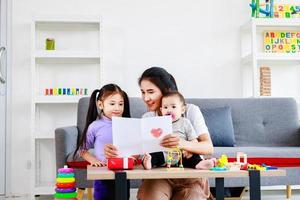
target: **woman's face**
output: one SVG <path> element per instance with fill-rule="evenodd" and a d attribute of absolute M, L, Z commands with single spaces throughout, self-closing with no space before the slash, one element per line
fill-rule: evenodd
<path fill-rule="evenodd" d="M 158 110 L 160 106 L 160 102 L 162 97 L 162 93 L 160 89 L 150 81 L 148 80 L 142 80 L 140 86 L 141 91 L 143 100 L 146 104 L 149 110 L 150 111 L 154 111 Z"/>

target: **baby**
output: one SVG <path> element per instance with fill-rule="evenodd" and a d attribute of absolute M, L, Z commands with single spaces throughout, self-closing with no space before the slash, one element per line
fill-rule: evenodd
<path fill-rule="evenodd" d="M 183 96 L 178 92 L 170 92 L 162 97 L 161 104 L 161 115 L 170 115 L 172 118 L 172 125 L 173 133 L 177 134 L 179 137 L 181 139 L 193 142 L 198 142 L 196 133 L 191 123 L 188 119 L 182 116 L 186 110 L 186 104 Z M 214 167 L 215 163 L 216 163 L 216 159 L 203 160 L 200 155 L 196 154 L 188 154 L 187 152 L 183 152 L 183 158 L 182 162 L 184 167 L 202 169 L 208 169 Z M 166 152 L 154 152 L 156 153 L 145 154 L 142 162 L 145 169 L 150 169 L 153 167 L 159 167 L 166 164 Z"/>

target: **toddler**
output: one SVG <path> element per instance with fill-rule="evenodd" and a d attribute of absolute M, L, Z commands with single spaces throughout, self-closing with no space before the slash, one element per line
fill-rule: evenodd
<path fill-rule="evenodd" d="M 186 109 L 186 104 L 183 96 L 178 92 L 170 92 L 163 96 L 161 102 L 161 115 L 170 115 L 172 118 L 172 125 L 173 133 L 177 134 L 179 138 L 185 140 L 194 142 L 198 142 L 196 133 L 191 123 L 187 118 L 183 117 Z M 200 169 L 208 169 L 214 167 L 216 160 L 215 158 L 209 159 L 204 161 L 199 154 L 193 154 L 183 151 L 183 157 L 182 161 L 184 167 Z M 166 164 L 166 152 L 154 152 L 156 153 L 145 154 L 142 162 L 145 169 L 150 169 L 153 167 L 159 167 Z"/>

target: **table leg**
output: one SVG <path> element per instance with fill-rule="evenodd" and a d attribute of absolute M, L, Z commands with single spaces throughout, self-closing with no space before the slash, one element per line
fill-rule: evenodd
<path fill-rule="evenodd" d="M 216 200 L 224 200 L 224 178 L 217 178 L 215 179 L 216 185 Z"/>
<path fill-rule="evenodd" d="M 261 200 L 261 190 L 260 186 L 261 188 L 260 177 L 260 171 L 258 170 L 250 170 L 249 173 L 250 178 L 249 176 L 250 193 L 250 200 Z"/>
<path fill-rule="evenodd" d="M 118 200 L 127 200 L 127 177 L 126 172 L 125 172 L 119 171 L 121 172 L 115 172 L 115 199 Z"/>

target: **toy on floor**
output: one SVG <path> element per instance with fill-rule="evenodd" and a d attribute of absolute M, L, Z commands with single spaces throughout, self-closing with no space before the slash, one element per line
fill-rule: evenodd
<path fill-rule="evenodd" d="M 55 198 L 53 199 L 58 200 L 62 199 L 65 200 L 77 200 L 77 195 L 76 191 L 74 173 L 74 169 L 72 168 L 68 168 L 65 164 L 64 168 L 62 168 L 58 169 L 58 172 L 56 182 L 56 187 L 54 196 Z"/>
<path fill-rule="evenodd" d="M 169 150 L 168 149 L 167 159 L 167 163 L 166 167 L 169 168 L 171 168 L 171 166 L 179 166 L 177 167 L 183 168 L 182 159 L 182 151 L 178 148 L 173 148 Z"/>

